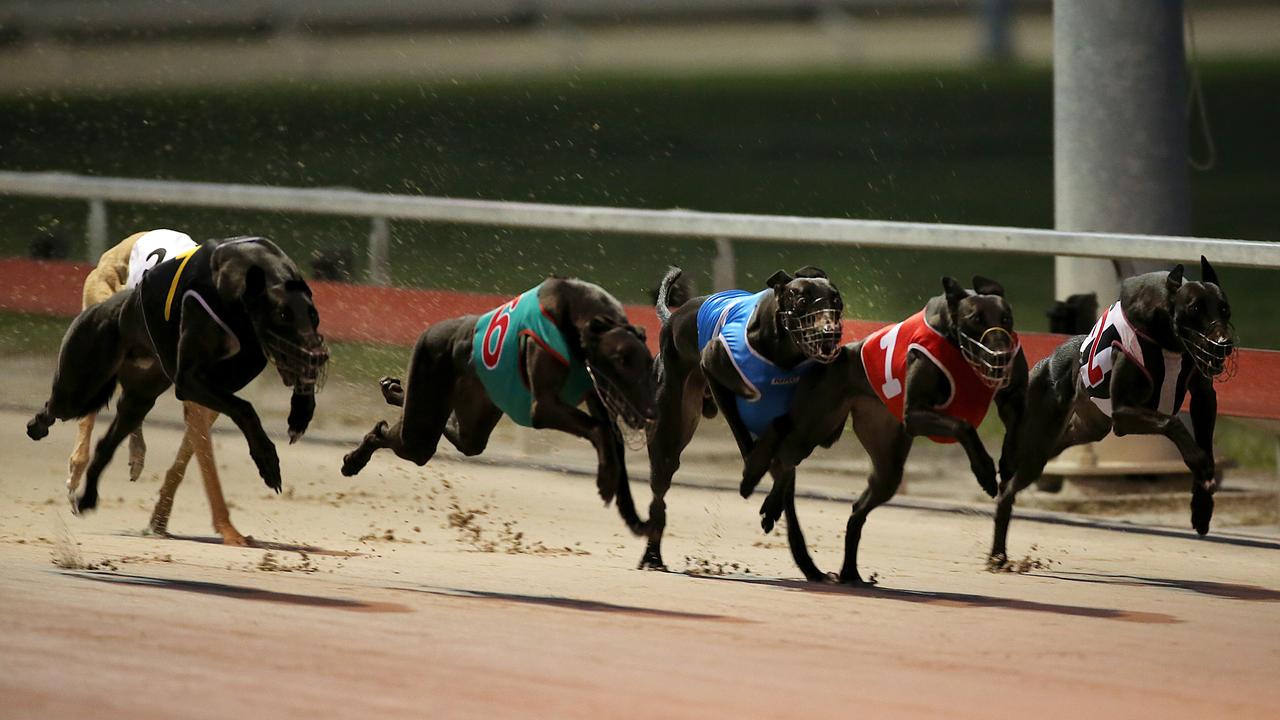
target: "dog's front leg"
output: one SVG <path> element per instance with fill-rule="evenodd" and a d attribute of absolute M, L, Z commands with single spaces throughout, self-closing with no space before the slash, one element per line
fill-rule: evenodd
<path fill-rule="evenodd" d="M 994 498 L 998 491 L 996 466 L 980 439 L 975 428 L 966 421 L 929 410 L 908 410 L 904 416 L 904 426 L 907 433 L 912 436 L 930 436 L 954 438 L 965 449 L 973 473 L 979 485 L 989 496 Z"/>
<path fill-rule="evenodd" d="M 938 412 L 935 408 L 945 403 L 953 395 L 950 378 L 928 358 L 911 349 L 908 355 L 905 386 L 903 425 L 908 435 L 953 438 L 965 449 L 972 471 L 980 487 L 991 497 L 995 497 L 998 491 L 996 467 L 973 426 L 967 421 Z"/>
<path fill-rule="evenodd" d="M 291 445 L 302 437 L 314 415 L 316 404 L 314 393 L 300 393 L 295 391 L 291 397 L 290 410 L 287 421 Z"/>
<path fill-rule="evenodd" d="M 603 500 L 610 502 L 614 496 L 618 481 L 618 459 L 613 451 L 614 429 L 606 414 L 598 419 L 565 402 L 560 396 L 568 375 L 568 368 L 533 343 L 528 343 L 525 349 L 525 361 L 532 398 L 531 415 L 532 426 L 537 429 L 554 429 L 586 439 L 592 443 L 598 454 L 597 486 Z"/>
<path fill-rule="evenodd" d="M 1025 355 L 1019 353 L 1014 366 L 1009 384 L 997 392 L 994 399 L 1001 421 L 1005 429 L 998 466 L 999 477 L 1002 485 L 1011 481 L 1016 460 L 1018 432 L 1025 412 L 1027 391 L 1029 380 L 1029 372 Z"/>
<path fill-rule="evenodd" d="M 1214 494 L 1218 488 L 1218 482 L 1213 451 L 1214 430 L 1216 425 L 1217 403 L 1216 392 L 1212 380 L 1207 379 L 1196 373 L 1190 383 L 1190 411 L 1194 436 L 1197 445 L 1208 457 L 1210 473 L 1206 478 L 1193 478 L 1191 506 L 1191 520 L 1193 528 L 1201 535 L 1207 534 L 1214 509 Z"/>
<path fill-rule="evenodd" d="M 250 403 L 216 386 L 208 375 L 207 359 L 218 356 L 224 341 L 222 329 L 194 301 L 186 300 L 184 306 L 179 340 L 175 392 L 179 400 L 194 402 L 230 418 L 245 436 L 253 460 L 266 485 L 277 492 L 281 491 L 281 479 L 278 456 L 274 446 L 262 426 L 260 419 Z"/>

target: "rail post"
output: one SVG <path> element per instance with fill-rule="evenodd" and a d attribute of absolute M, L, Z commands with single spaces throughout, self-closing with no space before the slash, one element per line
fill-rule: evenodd
<path fill-rule="evenodd" d="M 712 267 L 712 277 L 714 289 L 718 291 L 733 289 L 736 283 L 736 264 L 732 242 L 727 238 L 717 236 L 714 240 L 716 252 Z"/>
<path fill-rule="evenodd" d="M 368 281 L 373 285 L 385 286 L 390 284 L 389 255 L 390 234 L 388 220 L 384 217 L 373 217 L 371 223 L 371 227 L 368 244 Z"/>
<path fill-rule="evenodd" d="M 101 199 L 89 199 L 89 204 L 86 231 L 88 262 L 96 264 L 107 247 L 108 221 L 105 202 Z"/>

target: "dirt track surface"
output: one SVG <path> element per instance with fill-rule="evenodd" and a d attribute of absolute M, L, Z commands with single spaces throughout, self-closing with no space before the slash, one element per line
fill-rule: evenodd
<path fill-rule="evenodd" d="M 138 484 L 127 483 L 123 461 L 108 469 L 99 511 L 83 519 L 70 516 L 61 489 L 73 426 L 61 424 L 39 445 L 20 435 L 26 416 L 4 411 L 0 491 L 0 718 L 334 717 L 871 717 L 1280 717 L 1280 575 L 1272 542 L 1236 544 L 1014 520 L 1010 547 L 1050 566 L 1021 575 L 985 573 L 980 562 L 991 532 L 986 516 L 887 507 L 873 514 L 864 535 L 863 571 L 880 576 L 877 589 L 843 590 L 799 582 L 780 534 L 762 537 L 754 519 L 757 503 L 726 492 L 678 487 L 671 492 L 666 557 L 673 574 L 635 571 L 642 546 L 595 497 L 591 479 L 529 469 L 443 461 L 422 469 L 381 455 L 355 480 L 336 473 L 341 449 L 312 442 L 281 448 L 287 493 L 272 496 L 253 474 L 242 440 L 230 434 L 215 437 L 234 522 L 262 546 L 244 549 L 214 545 L 196 470 L 179 492 L 169 540 L 139 536 L 178 434 L 161 426 L 148 429 L 150 467 Z M 803 500 L 799 509 L 820 564 L 836 570 L 847 505 Z M 649 494 L 643 482 L 632 482 L 643 509 Z"/>

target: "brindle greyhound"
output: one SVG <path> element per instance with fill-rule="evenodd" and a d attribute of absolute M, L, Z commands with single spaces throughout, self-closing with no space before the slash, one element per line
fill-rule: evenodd
<path fill-rule="evenodd" d="M 328 352 L 317 330 L 319 319 L 308 287 L 293 262 L 274 244 L 263 238 L 234 238 L 200 245 L 151 269 L 136 289 L 123 291 L 83 311 L 72 323 L 64 338 L 49 400 L 27 425 L 28 436 L 41 440 L 55 421 L 82 417 L 105 406 L 119 384 L 121 391 L 116 417 L 96 447 L 86 472 L 83 493 L 73 500 L 73 509 L 81 513 L 97 506 L 99 478 L 120 443 L 139 427 L 161 393 L 173 385 L 180 400 L 193 402 L 231 418 L 245 436 L 259 472 L 269 488 L 281 490 L 278 456 L 251 404 L 233 395 L 273 361 L 284 384 L 294 388 L 288 423 L 291 442 L 303 435 L 315 410 L 314 394 L 322 383 Z"/>
<path fill-rule="evenodd" d="M 421 466 L 433 458 L 442 435 L 463 455 L 476 456 L 485 450 L 491 432 L 505 413 L 518 423 L 541 429 L 556 429 L 591 441 L 598 454 L 597 488 L 606 504 L 616 496 L 619 513 L 632 531 L 640 534 L 646 526 L 636 514 L 626 473 L 621 423 L 638 433 L 647 433 L 655 414 L 651 354 L 647 348 L 643 329 L 629 323 L 620 303 L 599 286 L 576 279 L 552 278 L 485 316 L 468 315 L 439 322 L 422 333 L 411 356 L 407 385 L 396 378 L 384 377 L 379 383 L 387 403 L 404 408 L 394 427 L 381 420 L 343 460 L 342 474 L 353 477 L 368 463 L 374 452 L 385 447 Z M 575 407 L 585 397 L 588 413 Z"/>
<path fill-rule="evenodd" d="M 189 402 L 182 404 L 186 428 L 178 453 L 166 474 L 147 531 L 157 535 L 165 535 L 176 491 L 184 478 L 187 467 L 193 456 L 197 458 L 210 507 L 213 527 L 227 545 L 247 545 L 249 540 L 234 527 L 221 489 L 209 433 L 217 414 L 197 404 Z M 165 245 L 170 236 L 181 237 L 181 242 L 190 243 L 189 237 L 172 231 L 161 230 L 136 233 L 104 252 L 96 266 L 87 276 L 83 286 L 83 309 L 99 303 L 126 288 L 135 277 L 129 270 L 136 245 L 142 256 L 134 259 L 153 266 L 175 252 Z M 68 493 L 74 495 L 89 461 L 92 430 L 98 413 L 92 412 L 81 418 L 73 451 L 69 459 Z M 129 435 L 130 481 L 140 477 L 145 457 L 145 446 L 140 428 Z M 154 238 L 163 233 L 159 242 L 137 244 L 142 237 Z"/>
<path fill-rule="evenodd" d="M 1068 447 L 1100 440 L 1113 430 L 1117 436 L 1132 434 L 1160 434 L 1173 441 L 1192 474 L 1191 525 L 1201 536 L 1209 531 L 1217 485 L 1213 448 L 1217 403 L 1214 382 L 1233 375 L 1235 343 L 1227 297 L 1210 262 L 1202 256 L 1200 282 L 1184 279 L 1183 265 L 1126 279 L 1122 284 L 1119 301 L 1105 312 L 1090 334 L 1073 337 L 1032 369 L 1028 388 L 1026 420 L 1019 433 L 1015 470 L 1010 477 L 1002 473 L 989 565 L 1000 568 L 1007 562 L 1006 538 L 1016 494 L 1040 477 L 1046 463 Z M 1190 395 L 1191 431 L 1175 416 L 1187 391 Z"/>
<path fill-rule="evenodd" d="M 1027 383 L 1027 364 L 1013 331 L 1013 313 L 1000 284 L 975 276 L 973 291 L 967 291 L 953 278 L 943 277 L 944 293 L 929 300 L 921 314 L 843 347 L 835 362 L 802 380 L 791 414 L 775 423 L 746 460 L 741 492 L 748 497 L 767 469 L 774 473 L 775 483 L 761 510 L 763 529 L 770 531 L 780 514 L 786 513 L 789 546 L 797 564 L 809 580 L 863 584 L 856 559 L 866 515 L 896 494 L 914 438 L 923 435 L 942 442 L 958 442 L 966 452 L 972 472 L 985 492 L 995 496 L 997 469 L 975 430 L 993 398 L 1006 429 L 1000 461 L 1000 475 L 1005 476 L 1014 457 Z M 841 436 L 847 417 L 873 464 L 867 488 L 854 504 L 847 526 L 843 567 L 839 576 L 822 573 L 809 556 L 794 508 L 794 469 L 819 445 L 830 448 Z"/>
<path fill-rule="evenodd" d="M 691 439 L 701 417 L 713 418 L 718 404 L 744 458 L 755 445 L 755 438 L 743 416 L 742 407 L 757 414 L 785 413 L 791 395 L 785 394 L 772 403 L 761 395 L 778 391 L 768 378 L 747 378 L 739 362 L 753 356 L 762 373 L 773 376 L 773 381 L 792 382 L 811 367 L 834 358 L 841 335 L 842 298 L 823 270 L 808 266 L 791 275 L 780 270 L 767 280 L 767 291 L 754 296 L 741 291 L 694 298 L 673 312 L 668 309 L 669 292 L 683 272 L 673 267 L 662 280 L 655 309 L 662 321 L 658 367 L 659 383 L 659 417 L 649 445 L 652 494 L 647 545 L 639 566 L 643 569 L 666 569 L 660 552 L 665 523 L 665 498 L 683 451 Z M 756 303 L 738 315 L 732 341 L 725 340 L 722 330 L 736 302 Z M 775 483 L 787 480 L 775 474 Z M 757 409 L 749 404 L 771 405 Z"/>

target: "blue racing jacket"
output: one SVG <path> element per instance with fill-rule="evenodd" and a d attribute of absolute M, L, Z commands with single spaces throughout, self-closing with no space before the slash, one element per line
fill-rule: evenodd
<path fill-rule="evenodd" d="M 724 345 L 739 374 L 747 384 L 759 392 L 760 398 L 752 402 L 740 396 L 736 397 L 737 409 L 748 430 L 757 438 L 767 430 L 771 422 L 789 411 L 800 379 L 816 365 L 815 361 L 807 359 L 792 369 L 781 369 L 751 348 L 747 338 L 747 327 L 760 300 L 774 290 L 765 290 L 755 294 L 740 290 L 729 290 L 709 296 L 698 311 L 697 321 L 699 350 L 702 351 L 709 342 L 719 342 Z"/>

